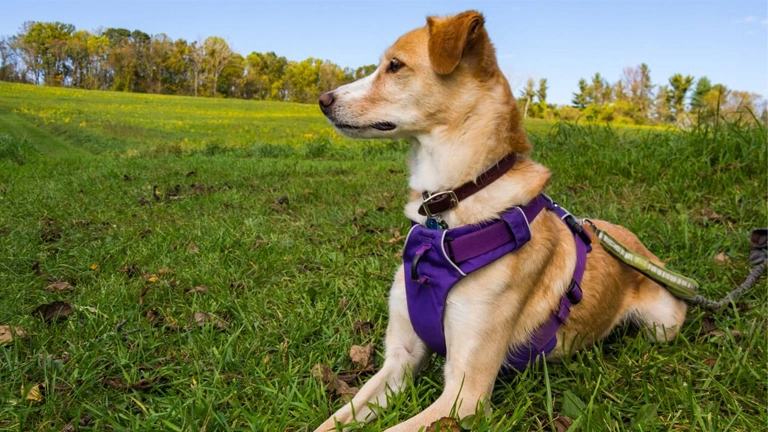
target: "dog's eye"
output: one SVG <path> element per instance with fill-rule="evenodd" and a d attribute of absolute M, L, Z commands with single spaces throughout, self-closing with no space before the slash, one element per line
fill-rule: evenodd
<path fill-rule="evenodd" d="M 394 59 L 391 59 L 389 64 L 387 68 L 387 72 L 391 73 L 395 73 L 399 71 L 401 68 L 405 66 L 406 65 L 397 59 L 393 58 Z"/>

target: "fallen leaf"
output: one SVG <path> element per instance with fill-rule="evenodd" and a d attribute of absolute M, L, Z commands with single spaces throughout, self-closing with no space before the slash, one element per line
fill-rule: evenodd
<path fill-rule="evenodd" d="M 159 280 L 158 276 L 156 274 L 152 274 L 149 273 L 142 275 L 142 280 L 146 282 L 155 283 L 157 283 Z"/>
<path fill-rule="evenodd" d="M 404 237 L 400 232 L 399 230 L 396 230 L 395 229 L 393 238 L 392 238 L 388 240 L 387 241 L 388 244 L 393 244 L 401 241 Z"/>
<path fill-rule="evenodd" d="M 165 377 L 161 376 L 159 377 L 155 377 L 148 379 L 143 379 L 130 385 L 130 388 L 134 390 L 144 392 L 158 387 L 166 383 L 169 380 Z"/>
<path fill-rule="evenodd" d="M 725 218 L 721 215 L 717 213 L 713 210 L 709 208 L 705 208 L 700 211 L 701 216 L 710 220 L 718 222 L 722 222 Z"/>
<path fill-rule="evenodd" d="M 58 241 L 61 237 L 61 233 L 58 229 L 52 228 L 48 228 L 44 229 L 41 229 L 41 232 L 40 236 L 41 240 L 45 243 L 54 243 Z"/>
<path fill-rule="evenodd" d="M 154 309 L 152 309 L 147 312 L 146 317 L 146 318 L 149 322 L 151 324 L 156 327 L 162 325 L 163 321 L 162 316 Z"/>
<path fill-rule="evenodd" d="M 199 251 L 199 247 L 194 243 L 189 243 L 191 244 L 187 245 L 187 249 L 190 254 L 197 254 Z"/>
<path fill-rule="evenodd" d="M 60 432 L 75 432 L 76 430 L 75 426 L 70 423 L 66 425 Z"/>
<path fill-rule="evenodd" d="M 348 385 L 348 384 L 344 382 L 339 380 L 337 383 L 336 393 L 344 403 L 350 402 L 355 395 L 356 395 L 359 390 L 359 387 L 352 387 Z"/>
<path fill-rule="evenodd" d="M 372 328 L 372 323 L 369 321 L 364 321 L 356 320 L 354 323 L 354 332 L 357 333 L 361 333 L 366 336 L 371 332 Z"/>
<path fill-rule="evenodd" d="M 704 335 L 708 335 L 709 334 L 716 329 L 716 324 L 714 319 L 710 316 L 705 316 L 702 322 L 702 329 L 700 334 Z"/>
<path fill-rule="evenodd" d="M 207 324 L 212 323 L 214 327 L 220 330 L 224 330 L 227 328 L 227 324 L 223 321 L 205 312 L 200 311 L 193 313 L 193 319 L 195 323 L 202 327 L 206 326 Z"/>
<path fill-rule="evenodd" d="M 52 292 L 69 291 L 74 291 L 75 287 L 65 281 L 57 281 L 43 288 L 46 291 Z"/>
<path fill-rule="evenodd" d="M 91 270 L 95 270 L 94 271 L 99 269 L 100 267 L 101 266 L 97 263 L 93 263 L 90 267 Z"/>
<path fill-rule="evenodd" d="M 234 281 L 236 282 L 232 282 L 230 285 L 231 288 L 240 289 L 245 288 L 246 285 L 245 282 L 241 281 Z"/>
<path fill-rule="evenodd" d="M 105 384 L 110 387 L 114 389 L 124 389 L 128 387 L 126 382 L 121 378 L 109 378 L 104 380 Z"/>
<path fill-rule="evenodd" d="M 718 264 L 725 264 L 730 263 L 730 259 L 725 253 L 721 252 L 720 253 L 716 255 L 713 259 L 714 262 Z"/>
<path fill-rule="evenodd" d="M 373 344 L 369 344 L 364 346 L 353 345 L 350 349 L 350 357 L 353 362 L 357 364 L 360 371 L 370 372 L 374 370 L 373 360 L 374 346 Z"/>
<path fill-rule="evenodd" d="M 200 286 L 195 286 L 195 287 L 187 291 L 186 290 L 186 294 L 203 293 L 207 291 L 206 286 L 202 285 L 198 285 Z"/>
<path fill-rule="evenodd" d="M 173 270 L 169 268 L 162 268 L 157 270 L 157 274 L 161 276 L 164 276 L 173 274 Z"/>
<path fill-rule="evenodd" d="M 457 420 L 453 418 L 449 417 L 443 417 L 430 425 L 426 428 L 425 432 L 461 432 L 461 429 Z"/>
<path fill-rule="evenodd" d="M 343 298 L 339 301 L 339 307 L 340 311 L 344 311 L 348 306 L 349 305 L 349 301 L 347 299 Z"/>
<path fill-rule="evenodd" d="M 118 272 L 126 274 L 129 277 L 135 277 L 141 275 L 141 271 L 139 267 L 136 263 L 130 263 L 132 264 L 127 264 L 125 265 L 121 268 L 117 270 Z"/>
<path fill-rule="evenodd" d="M 25 336 L 25 332 L 21 328 L 15 327 L 11 327 L 3 324 L 0 328 L 0 346 L 12 341 L 16 337 L 21 338 Z"/>
<path fill-rule="evenodd" d="M 323 384 L 330 393 L 340 397 L 342 401 L 347 402 L 352 399 L 359 390 L 357 387 L 352 387 L 346 382 L 338 378 L 330 369 L 327 365 L 319 364 L 315 364 L 311 370 L 312 374 L 319 382 Z"/>
<path fill-rule="evenodd" d="M 31 387 L 27 393 L 22 384 L 21 391 L 22 396 L 25 396 L 25 400 L 28 402 L 42 402 L 43 398 L 42 394 L 40 390 L 40 385 L 38 384 Z"/>
<path fill-rule="evenodd" d="M 331 385 L 335 380 L 335 375 L 327 365 L 321 364 L 316 364 L 311 368 L 311 372 L 314 377 L 330 390 L 334 390 Z"/>
<path fill-rule="evenodd" d="M 567 432 L 573 423 L 573 421 L 571 418 L 564 416 L 559 416 L 554 419 L 553 423 L 555 427 L 556 432 Z"/>
<path fill-rule="evenodd" d="M 702 362 L 706 365 L 713 368 L 717 361 L 717 359 L 713 357 L 711 357 L 706 359 Z"/>
<path fill-rule="evenodd" d="M 48 324 L 57 321 L 65 321 L 74 310 L 74 308 L 68 303 L 60 301 L 56 301 L 49 304 L 45 304 L 41 305 L 31 312 L 33 316 L 40 315 L 43 320 Z"/>

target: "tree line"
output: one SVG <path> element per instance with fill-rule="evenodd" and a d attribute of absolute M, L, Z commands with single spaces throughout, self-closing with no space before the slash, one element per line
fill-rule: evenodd
<path fill-rule="evenodd" d="M 314 103 L 319 94 L 370 74 L 377 68 L 374 64 L 354 69 L 341 67 L 327 60 L 308 58 L 302 61 L 289 60 L 272 52 L 263 53 L 253 52 L 244 57 L 233 51 L 225 40 L 215 35 L 199 41 L 174 40 L 165 34 L 150 35 L 140 30 L 109 28 L 93 31 L 77 30 L 74 25 L 60 22 L 25 22 L 17 34 L 0 38 L 0 80 L 88 89 L 199 96 L 222 97 Z"/>
<path fill-rule="evenodd" d="M 719 118 L 741 119 L 752 122 L 759 120 L 768 124 L 768 105 L 765 99 L 754 93 L 730 89 L 722 84 L 713 84 L 705 75 L 697 80 L 691 75 L 673 74 L 665 84 L 656 85 L 652 83 L 649 66 L 644 63 L 634 67 L 625 67 L 621 76 L 613 85 L 597 72 L 590 80 L 582 78 L 578 83 L 578 91 L 574 93 L 571 106 L 559 106 L 546 103 L 548 86 L 546 78 L 539 79 L 538 86 L 530 77 L 519 94 L 519 105 L 524 111 L 524 115 L 536 118 L 555 118 L 567 120 L 583 119 L 587 121 L 624 124 L 653 125 L 668 124 L 685 127 L 700 122 L 710 123 Z"/>
<path fill-rule="evenodd" d="M 244 57 L 234 51 L 224 39 L 214 36 L 195 41 L 175 40 L 164 34 L 150 35 L 140 30 L 109 28 L 93 31 L 77 30 L 74 25 L 60 22 L 24 22 L 17 34 L 0 38 L 0 80 L 87 89 L 299 102 L 314 103 L 319 94 L 368 75 L 376 69 L 376 64 L 353 69 L 341 67 L 329 61 L 310 57 L 302 61 L 289 60 L 272 52 L 263 53 L 253 52 Z M 580 79 L 570 107 L 547 103 L 548 79 L 528 79 L 520 92 L 518 102 L 526 117 L 636 124 L 671 124 L 683 126 L 702 120 L 708 121 L 725 116 L 740 116 L 749 120 L 759 117 L 768 122 L 767 102 L 757 94 L 730 89 L 721 84 L 713 84 L 706 76 L 696 80 L 690 75 L 675 74 L 662 85 L 652 84 L 649 66 L 642 64 L 635 67 L 626 67 L 616 83 L 611 83 L 598 73 L 589 79 Z"/>

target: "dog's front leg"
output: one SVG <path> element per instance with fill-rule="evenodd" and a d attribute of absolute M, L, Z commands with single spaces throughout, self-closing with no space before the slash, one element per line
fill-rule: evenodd
<path fill-rule="evenodd" d="M 396 393 L 401 390 L 409 373 L 417 374 L 429 356 L 430 352 L 424 343 L 416 334 L 411 324 L 408 313 L 404 282 L 404 272 L 402 266 L 397 272 L 390 294 L 389 303 L 389 321 L 386 334 L 385 345 L 385 360 L 381 370 L 377 373 L 363 386 L 350 403 L 346 404 L 316 429 L 316 432 L 336 430 L 336 424 L 344 425 L 357 421 L 370 421 L 374 419 L 376 414 L 370 405 L 376 405 L 383 408 L 387 405 L 387 393 Z"/>
<path fill-rule="evenodd" d="M 499 297 L 485 289 L 480 289 L 476 283 L 455 288 L 449 297 L 444 317 L 444 325 L 446 336 L 447 357 L 444 368 L 445 380 L 445 390 L 436 401 L 422 412 L 408 420 L 387 430 L 387 432 L 412 432 L 429 425 L 442 418 L 453 415 L 462 418 L 476 413 L 479 403 L 489 400 L 496 379 L 507 352 L 510 332 L 507 326 L 511 309 L 499 307 Z"/>

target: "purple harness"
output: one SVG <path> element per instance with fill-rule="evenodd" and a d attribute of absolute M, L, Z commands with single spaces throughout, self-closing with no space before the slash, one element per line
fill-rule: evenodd
<path fill-rule="evenodd" d="M 556 334 L 561 324 L 565 323 L 570 312 L 570 308 L 582 299 L 580 284 L 585 270 L 587 252 L 591 251 L 591 239 L 572 215 L 541 193 L 525 206 L 513 208 L 502 213 L 499 219 L 447 230 L 430 229 L 415 223 L 408 235 L 403 255 L 407 301 L 409 315 L 415 331 L 431 350 L 441 355 L 446 356 L 446 344 L 442 320 L 448 293 L 455 284 L 467 275 L 522 247 L 531 239 L 530 224 L 543 209 L 556 212 L 573 233 L 576 245 L 577 262 L 569 289 L 561 299 L 558 310 L 553 312 L 549 320 L 534 332 L 528 344 L 509 352 L 500 373 L 508 373 L 511 369 L 522 371 L 540 356 L 549 354 L 556 347 Z"/>

